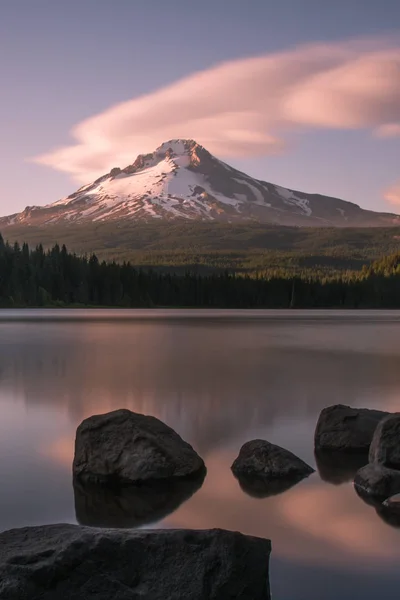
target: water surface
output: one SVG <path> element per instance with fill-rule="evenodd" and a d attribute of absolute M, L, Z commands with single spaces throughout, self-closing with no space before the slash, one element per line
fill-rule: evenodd
<path fill-rule="evenodd" d="M 400 312 L 175 311 L 126 311 L 2 310 L 0 318 L 0 530 L 34 524 L 83 521 L 93 524 L 106 524 L 107 511 L 119 526 L 183 527 L 200 528 L 222 527 L 272 539 L 271 578 L 273 597 L 279 600 L 346 600 L 396 597 L 400 584 L 400 530 L 384 521 L 374 508 L 364 503 L 354 492 L 350 475 L 334 465 L 322 464 L 319 472 L 284 493 L 265 498 L 254 497 L 243 491 L 229 469 L 243 442 L 260 437 L 284 446 L 314 466 L 313 435 L 319 412 L 325 406 L 338 403 L 400 411 Z M 122 407 L 157 416 L 178 431 L 203 457 L 209 470 L 204 481 L 168 494 L 164 489 L 145 490 L 140 497 L 104 498 L 89 490 L 73 489 L 71 474 L 75 429 L 84 417 Z M 126 517 L 133 502 L 136 511 Z"/>

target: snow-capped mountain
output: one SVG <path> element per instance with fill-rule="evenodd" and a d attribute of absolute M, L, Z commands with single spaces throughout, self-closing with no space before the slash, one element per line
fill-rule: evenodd
<path fill-rule="evenodd" d="M 331 226 L 381 226 L 400 225 L 400 216 L 363 210 L 356 204 L 317 194 L 310 194 L 296 191 L 250 177 L 214 157 L 203 147 L 192 140 L 175 139 L 164 143 L 151 154 L 141 155 L 130 165 L 124 168 L 115 168 L 92 183 L 84 186 L 66 198 L 43 207 L 35 206 L 26 208 L 23 212 L 0 219 L 0 225 L 16 225 L 71 224 L 75 222 L 94 222 L 127 219 L 150 221 L 154 219 L 164 220 L 181 219 L 234 222 L 239 221 L 253 221 L 286 225 Z"/>

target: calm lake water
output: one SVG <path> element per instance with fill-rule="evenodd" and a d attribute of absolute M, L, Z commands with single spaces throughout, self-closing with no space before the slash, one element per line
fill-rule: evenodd
<path fill-rule="evenodd" d="M 254 497 L 243 491 L 229 469 L 243 442 L 260 437 L 290 449 L 314 467 L 313 432 L 321 408 L 336 403 L 400 411 L 400 312 L 164 311 L 0 311 L 0 530 L 27 525 L 78 521 L 101 525 L 112 524 L 176 528 L 226 528 L 272 539 L 271 581 L 273 600 L 372 600 L 397 597 L 400 581 L 400 530 L 387 523 L 355 494 L 350 477 L 336 465 L 322 464 L 314 475 L 284 493 L 265 498 Z M 75 429 L 84 417 L 122 407 L 157 416 L 178 431 L 203 457 L 209 470 L 200 490 L 148 491 L 132 503 L 132 498 L 104 498 L 87 490 L 73 489 L 71 474 Z"/>

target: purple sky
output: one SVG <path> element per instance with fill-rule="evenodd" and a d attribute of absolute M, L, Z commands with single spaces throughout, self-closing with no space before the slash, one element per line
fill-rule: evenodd
<path fill-rule="evenodd" d="M 2 150 L 0 165 L 1 190 L 0 215 L 16 212 L 28 205 L 49 203 L 69 194 L 80 186 L 69 174 L 27 160 L 48 153 L 56 148 L 75 144 L 70 132 L 74 126 L 116 104 L 153 92 L 195 72 L 206 70 L 221 62 L 291 50 L 294 46 L 322 42 L 336 45 L 359 38 L 400 39 L 400 2 L 396 0 L 340 0 L 330 3 L 313 0 L 282 0 L 277 4 L 262 0 L 206 0 L 196 3 L 180 0 L 137 2 L 133 0 L 71 0 L 62 3 L 51 0 L 10 0 L 1 6 L 0 29 L 0 70 L 2 77 L 0 100 L 0 125 Z M 256 177 L 292 188 L 338 196 L 376 210 L 400 210 L 384 201 L 384 191 L 400 181 L 400 135 L 377 139 L 368 127 L 349 129 L 307 128 L 299 134 L 289 136 L 287 149 L 279 155 L 272 155 L 222 157 L 233 165 Z M 398 62 L 390 76 L 400 80 L 400 67 Z M 133 143 L 131 163 L 135 159 L 137 147 Z M 167 114 L 163 116 L 173 122 L 176 116 Z M 244 91 L 238 85 L 237 95 Z"/>

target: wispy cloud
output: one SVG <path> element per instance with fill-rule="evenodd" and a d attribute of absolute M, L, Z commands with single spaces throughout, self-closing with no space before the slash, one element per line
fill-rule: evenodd
<path fill-rule="evenodd" d="M 377 128 L 376 133 L 375 131 L 377 137 L 386 138 L 400 137 L 400 123 L 390 123 L 381 126 Z"/>
<path fill-rule="evenodd" d="M 384 196 L 387 201 L 391 204 L 396 205 L 400 205 L 400 180 L 399 182 L 391 187 L 385 191 Z"/>
<path fill-rule="evenodd" d="M 85 183 L 117 166 L 123 167 L 132 162 L 138 153 L 149 152 L 164 141 L 174 138 L 194 138 L 218 156 L 254 156 L 281 152 L 291 132 L 314 128 L 369 129 L 381 135 L 393 135 L 400 122 L 400 47 L 368 42 L 346 42 L 335 44 L 317 44 L 298 47 L 286 52 L 227 62 L 187 77 L 157 91 L 116 105 L 78 124 L 71 132 L 76 142 L 69 146 L 60 148 L 33 159 L 38 163 L 69 173 L 77 180 Z"/>

